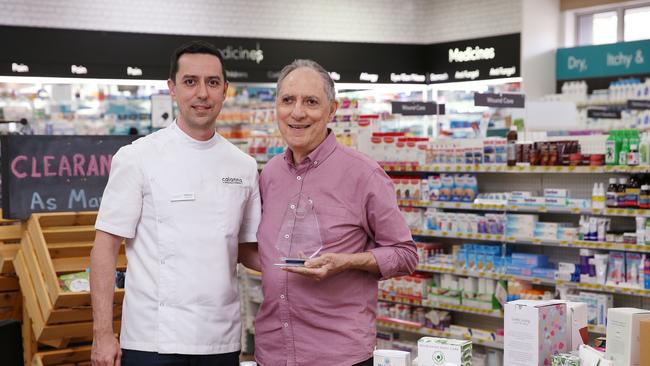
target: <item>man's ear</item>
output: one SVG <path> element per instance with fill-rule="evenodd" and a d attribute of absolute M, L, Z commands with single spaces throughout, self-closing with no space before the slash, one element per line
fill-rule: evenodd
<path fill-rule="evenodd" d="M 167 81 L 167 85 L 170 93 L 170 95 L 175 101 L 175 93 L 174 86 L 175 88 L 175 83 L 172 79 L 168 79 Z"/>

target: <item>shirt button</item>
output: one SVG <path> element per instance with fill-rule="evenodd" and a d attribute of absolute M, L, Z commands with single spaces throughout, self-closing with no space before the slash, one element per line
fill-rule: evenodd
<path fill-rule="evenodd" d="M 281 299 L 285 299 L 285 295 L 283 294 L 281 295 L 280 296 Z"/>
<path fill-rule="evenodd" d="M 301 176 L 297 176 L 296 178 L 299 182 L 302 178 Z"/>
<path fill-rule="evenodd" d="M 291 204 L 290 207 L 291 209 L 295 209 L 297 207 L 293 204 Z"/>
<path fill-rule="evenodd" d="M 316 165 L 318 164 L 318 161 L 314 161 L 313 164 Z"/>
<path fill-rule="evenodd" d="M 286 322 L 284 322 L 283 325 L 283 327 L 286 327 L 284 328 L 288 327 L 288 323 Z"/>
<path fill-rule="evenodd" d="M 287 239 L 291 236 L 289 234 L 285 234 L 284 237 L 286 239 Z"/>

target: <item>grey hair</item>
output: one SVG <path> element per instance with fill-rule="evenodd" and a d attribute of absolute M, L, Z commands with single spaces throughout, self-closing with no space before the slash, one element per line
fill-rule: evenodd
<path fill-rule="evenodd" d="M 316 71 L 321 77 L 323 79 L 325 92 L 329 101 L 331 102 L 335 101 L 335 94 L 336 94 L 334 81 L 326 70 L 319 64 L 313 60 L 305 59 L 296 59 L 282 69 L 279 75 L 277 83 L 277 90 L 279 91 L 284 80 L 290 73 L 300 68 L 307 68 Z"/>

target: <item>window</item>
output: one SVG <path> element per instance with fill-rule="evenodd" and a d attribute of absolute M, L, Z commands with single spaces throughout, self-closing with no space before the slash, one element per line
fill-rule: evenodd
<path fill-rule="evenodd" d="M 625 10 L 624 19 L 624 41 L 632 41 L 644 39 L 650 39 L 650 5 L 645 7 L 633 8 Z"/>
<path fill-rule="evenodd" d="M 650 39 L 650 7 L 647 3 L 646 6 L 624 7 L 606 9 L 584 14 L 578 14 L 576 19 L 577 31 L 577 43 L 579 46 L 586 45 L 594 45 L 646 39 Z"/>

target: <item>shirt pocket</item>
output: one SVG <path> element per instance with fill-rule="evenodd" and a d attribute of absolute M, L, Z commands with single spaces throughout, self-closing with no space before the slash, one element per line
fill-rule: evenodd
<path fill-rule="evenodd" d="M 330 206 L 319 205 L 315 209 L 319 222 L 322 240 L 324 246 L 330 245 L 336 243 L 342 239 L 342 237 L 352 229 L 354 225 L 353 225 L 349 211 L 344 206 Z"/>
<path fill-rule="evenodd" d="M 250 187 L 242 185 L 230 184 L 224 184 L 220 182 L 216 187 L 213 202 L 217 216 L 218 224 L 222 227 L 224 234 L 228 237 L 234 236 L 237 239 L 245 208 L 250 194 Z"/>

